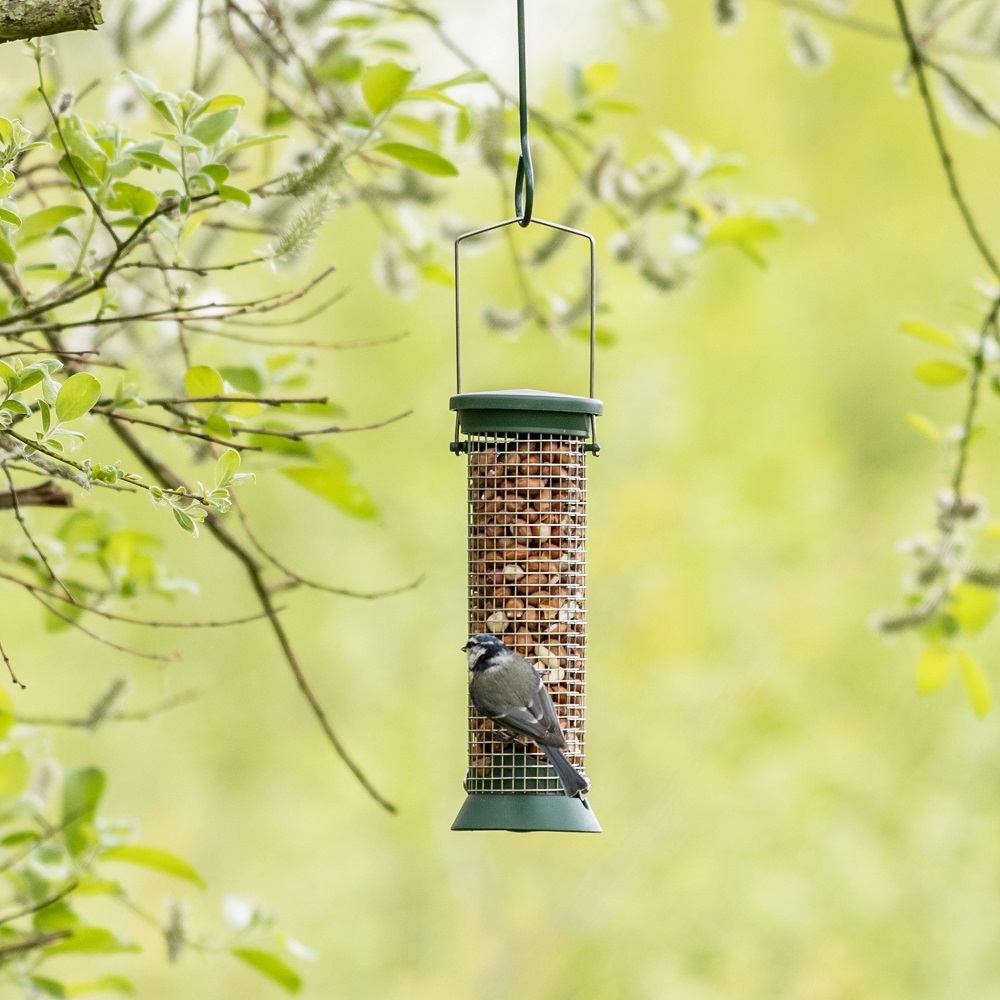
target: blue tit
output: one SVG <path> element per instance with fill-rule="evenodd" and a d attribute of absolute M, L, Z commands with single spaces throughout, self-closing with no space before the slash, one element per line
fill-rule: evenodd
<path fill-rule="evenodd" d="M 470 697 L 476 709 L 512 734 L 529 738 L 539 746 L 555 770 L 567 796 L 579 797 L 590 788 L 590 781 L 571 764 L 563 752 L 567 747 L 552 700 L 534 666 L 526 659 L 511 650 L 495 635 L 477 634 L 462 648 L 467 654 L 470 673 Z"/>

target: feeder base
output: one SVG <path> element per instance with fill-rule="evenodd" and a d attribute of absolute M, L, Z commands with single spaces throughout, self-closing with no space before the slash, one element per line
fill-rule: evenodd
<path fill-rule="evenodd" d="M 452 826 L 451 830 L 505 830 L 515 832 L 553 831 L 597 833 L 603 831 L 586 799 L 570 798 L 561 794 L 540 794 L 508 793 L 504 794 L 469 794 Z"/>

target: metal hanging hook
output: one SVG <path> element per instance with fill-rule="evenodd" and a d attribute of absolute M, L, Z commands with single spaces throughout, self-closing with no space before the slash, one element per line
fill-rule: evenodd
<path fill-rule="evenodd" d="M 524 0 L 517 0 L 518 53 L 519 75 L 519 108 L 520 152 L 516 173 L 514 198 L 515 212 L 519 225 L 524 228 L 531 223 L 534 192 L 534 173 L 528 137 L 528 112 L 526 70 Z"/>

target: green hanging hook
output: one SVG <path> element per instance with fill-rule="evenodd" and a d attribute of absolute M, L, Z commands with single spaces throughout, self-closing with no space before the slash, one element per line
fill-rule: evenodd
<path fill-rule="evenodd" d="M 516 217 L 520 226 L 527 227 L 531 221 L 534 191 L 534 174 L 528 137 L 528 111 L 526 73 L 524 0 L 517 0 L 518 49 L 519 71 L 519 103 L 520 147 L 521 151 L 517 167 L 514 200 Z"/>

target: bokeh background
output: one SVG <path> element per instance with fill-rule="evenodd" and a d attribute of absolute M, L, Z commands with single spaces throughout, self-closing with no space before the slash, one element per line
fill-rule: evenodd
<path fill-rule="evenodd" d="M 336 261 L 348 297 L 298 336 L 360 337 L 410 331 L 397 345 L 318 357 L 315 380 L 362 422 L 410 407 L 414 415 L 385 429 L 340 440 L 382 510 L 378 525 L 358 525 L 274 476 L 243 492 L 248 507 L 302 574 L 353 587 L 388 586 L 425 575 L 418 589 L 372 603 L 304 593 L 289 601 L 287 621 L 335 727 L 400 814 L 384 815 L 331 754 L 262 628 L 155 638 L 184 659 L 161 670 L 42 632 L 35 607 L 4 591 L 4 639 L 30 683 L 17 702 L 23 714 L 71 713 L 125 671 L 137 705 L 197 687 L 198 701 L 146 723 L 108 726 L 93 736 L 55 730 L 46 737 L 68 763 L 107 762 L 109 814 L 133 817 L 143 836 L 188 858 L 210 881 L 209 894 L 182 893 L 196 926 L 219 928 L 218 896 L 231 892 L 265 900 L 284 927 L 317 951 L 303 997 L 385 1000 L 522 997 L 699 1000 L 987 1000 L 1000 994 L 1000 820 L 997 716 L 975 719 L 957 683 L 930 699 L 914 692 L 915 641 L 888 644 L 868 627 L 873 611 L 898 604 L 904 562 L 895 540 L 928 527 L 948 466 L 939 451 L 904 423 L 911 409 L 951 424 L 960 420 L 961 390 L 930 390 L 909 376 L 920 348 L 896 331 L 900 320 L 918 319 L 956 329 L 975 322 L 970 280 L 980 274 L 944 185 L 918 101 L 892 86 L 904 59 L 900 46 L 835 31 L 832 65 L 808 74 L 789 59 L 781 8 L 756 3 L 736 34 L 719 34 L 706 3 L 675 0 L 662 30 L 630 31 L 615 6 L 533 2 L 532 68 L 536 100 L 561 102 L 566 63 L 607 57 L 621 64 L 621 95 L 641 103 L 644 116 L 620 124 L 630 154 L 654 150 L 661 128 L 746 157 L 743 190 L 797 201 L 815 213 L 813 223 L 790 223 L 761 270 L 729 247 L 700 258 L 680 291 L 658 295 L 601 254 L 601 299 L 613 306 L 618 343 L 597 359 L 603 453 L 590 464 L 588 765 L 602 836 L 454 834 L 448 828 L 464 796 L 465 463 L 449 454 L 452 314 L 449 289 L 431 286 L 400 302 L 371 278 L 379 237 L 361 208 L 333 214 L 312 261 Z M 150 943 L 148 956 L 113 960 L 150 997 L 276 997 L 281 991 L 225 956 L 165 964 L 155 932 L 139 924 L 127 930 Z M 491 363 L 544 389 L 587 362 L 578 341 L 556 347 L 534 333 L 486 350 Z M 172 565 L 203 580 L 202 596 L 186 607 L 221 614 L 243 608 L 248 597 L 224 557 L 177 533 Z M 496 45 L 506 12 L 454 0 L 454 33 L 509 81 L 514 49 Z M 988 229 L 998 203 L 990 141 L 956 132 L 954 149 Z M 77 37 L 56 43 L 79 81 L 98 72 L 101 38 Z M 973 454 L 971 485 L 989 495 L 1000 487 L 987 434 Z M 454 184 L 456 213 L 482 205 L 488 179 L 471 172 Z M 167 901 L 177 884 L 139 870 L 122 873 L 145 899 Z M 0 74 L 26 87 L 30 63 L 5 52 Z M 540 183 L 535 212 L 556 216 L 563 194 Z M 998 642 L 987 631 L 976 654 L 992 673 Z"/>

